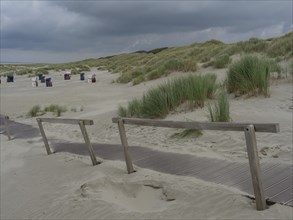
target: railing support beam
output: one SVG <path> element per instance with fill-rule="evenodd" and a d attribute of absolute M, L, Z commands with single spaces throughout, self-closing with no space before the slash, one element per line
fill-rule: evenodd
<path fill-rule="evenodd" d="M 249 162 L 251 176 L 254 192 L 256 203 L 256 209 L 259 210 L 265 210 L 267 207 L 265 199 L 265 197 L 261 175 L 260 166 L 257 148 L 257 143 L 254 126 L 252 125 L 248 125 L 244 130 L 246 141 L 247 150 Z"/>
<path fill-rule="evenodd" d="M 135 169 L 134 171 L 133 166 L 131 158 L 128 152 L 128 144 L 125 129 L 122 118 L 118 120 L 118 125 L 120 137 L 121 141 L 124 151 L 125 160 L 127 168 L 128 174 L 135 172 Z"/>

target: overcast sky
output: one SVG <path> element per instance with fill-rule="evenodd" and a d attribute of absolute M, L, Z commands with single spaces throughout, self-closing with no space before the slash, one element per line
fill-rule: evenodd
<path fill-rule="evenodd" d="M 265 38 L 277 36 L 292 31 L 292 0 L 258 1 L 179 1 L 155 1 L 142 1 L 138 0 L 128 1 L 122 0 L 112 1 L 54 0 L 56 1 L 1 0 L 1 62 L 46 62 L 55 63 L 86 59 L 127 52 L 153 49 L 158 47 L 187 45 L 196 42 L 200 42 L 212 39 L 217 39 L 228 43 L 248 39 L 252 37 Z"/>

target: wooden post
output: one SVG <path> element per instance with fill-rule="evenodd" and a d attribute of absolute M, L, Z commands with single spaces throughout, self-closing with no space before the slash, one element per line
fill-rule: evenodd
<path fill-rule="evenodd" d="M 42 138 L 44 142 L 46 150 L 48 155 L 52 154 L 52 152 L 51 152 L 47 138 L 43 128 L 42 122 L 40 118 L 37 118 L 38 125 L 42 136 Z"/>
<path fill-rule="evenodd" d="M 93 166 L 94 166 L 100 163 L 100 162 L 98 163 L 96 159 L 95 155 L 93 151 L 92 145 L 88 136 L 85 126 L 83 121 L 79 121 L 79 125 L 83 136 L 86 144 L 88 148 L 89 154 L 92 161 Z"/>
<path fill-rule="evenodd" d="M 247 150 L 249 162 L 250 170 L 252 181 L 254 192 L 256 203 L 256 209 L 259 210 L 264 210 L 267 208 L 265 198 L 263 186 L 261 177 L 260 166 L 257 148 L 257 144 L 255 132 L 255 129 L 253 125 L 248 125 L 244 130 L 246 140 Z"/>
<path fill-rule="evenodd" d="M 6 129 L 6 133 L 8 137 L 9 142 L 11 139 L 9 127 L 9 117 L 8 116 L 4 116 L 4 120 Z"/>
<path fill-rule="evenodd" d="M 135 169 L 134 171 L 133 166 L 131 158 L 129 154 L 128 153 L 128 144 L 125 129 L 122 118 L 121 120 L 120 118 L 118 121 L 119 134 L 120 134 L 121 141 L 124 151 L 125 160 L 127 168 L 128 174 L 135 172 Z"/>

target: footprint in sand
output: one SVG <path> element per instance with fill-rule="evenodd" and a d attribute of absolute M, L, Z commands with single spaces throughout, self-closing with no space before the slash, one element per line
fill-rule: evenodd
<path fill-rule="evenodd" d="M 87 198 L 95 200 L 102 200 L 108 203 L 111 203 L 119 206 L 123 209 L 128 211 L 145 212 L 154 212 L 161 211 L 166 209 L 175 202 L 175 198 L 172 196 L 170 196 L 164 188 L 155 184 L 132 183 L 128 183 L 104 179 L 94 182 L 82 184 L 77 192 L 79 196 L 83 198 Z"/>

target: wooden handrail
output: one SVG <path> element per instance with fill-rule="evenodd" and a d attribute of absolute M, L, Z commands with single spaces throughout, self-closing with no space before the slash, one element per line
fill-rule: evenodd
<path fill-rule="evenodd" d="M 42 122 L 57 123 L 68 124 L 79 124 L 80 121 L 83 121 L 83 124 L 86 125 L 94 125 L 93 120 L 83 119 L 73 119 L 57 118 L 37 118 L 37 120 L 40 120 Z"/>
<path fill-rule="evenodd" d="M 164 127 L 175 128 L 197 129 L 204 130 L 212 130 L 233 131 L 242 131 L 249 125 L 253 125 L 255 129 L 255 132 L 262 132 L 277 133 L 280 131 L 278 123 L 246 123 L 224 122 L 192 122 L 174 121 L 156 120 L 148 119 L 126 118 L 121 118 L 115 117 L 117 118 L 112 118 L 112 122 L 114 123 L 118 123 L 119 118 L 120 119 L 122 120 L 124 124 L 128 124 L 146 126 Z"/>
<path fill-rule="evenodd" d="M 77 119 L 51 118 L 36 118 L 44 143 L 46 150 L 48 155 L 51 154 L 51 150 L 43 127 L 42 122 L 56 123 L 69 124 L 75 124 L 79 125 L 80 129 L 86 144 L 88 148 L 89 153 L 92 163 L 94 166 L 102 162 L 98 162 L 94 154 L 93 148 L 88 135 L 86 129 L 85 125 L 93 125 L 93 120 L 81 119 Z"/>
<path fill-rule="evenodd" d="M 244 132 L 245 136 L 250 170 L 253 188 L 256 201 L 256 210 L 263 210 L 267 208 L 265 198 L 261 174 L 259 159 L 258 154 L 256 137 L 255 132 L 263 132 L 276 133 L 280 131 L 279 124 L 277 123 L 252 123 L 218 122 L 190 122 L 174 121 L 156 120 L 148 119 L 126 118 L 120 118 L 116 117 L 111 119 L 113 123 L 118 123 L 118 126 L 122 145 L 124 149 L 125 160 L 127 167 L 128 173 L 132 173 L 136 171 L 133 168 L 131 158 L 128 152 L 128 144 L 125 131 L 124 124 L 161 127 L 178 128 L 208 130 L 236 131 L 240 131 Z"/>

